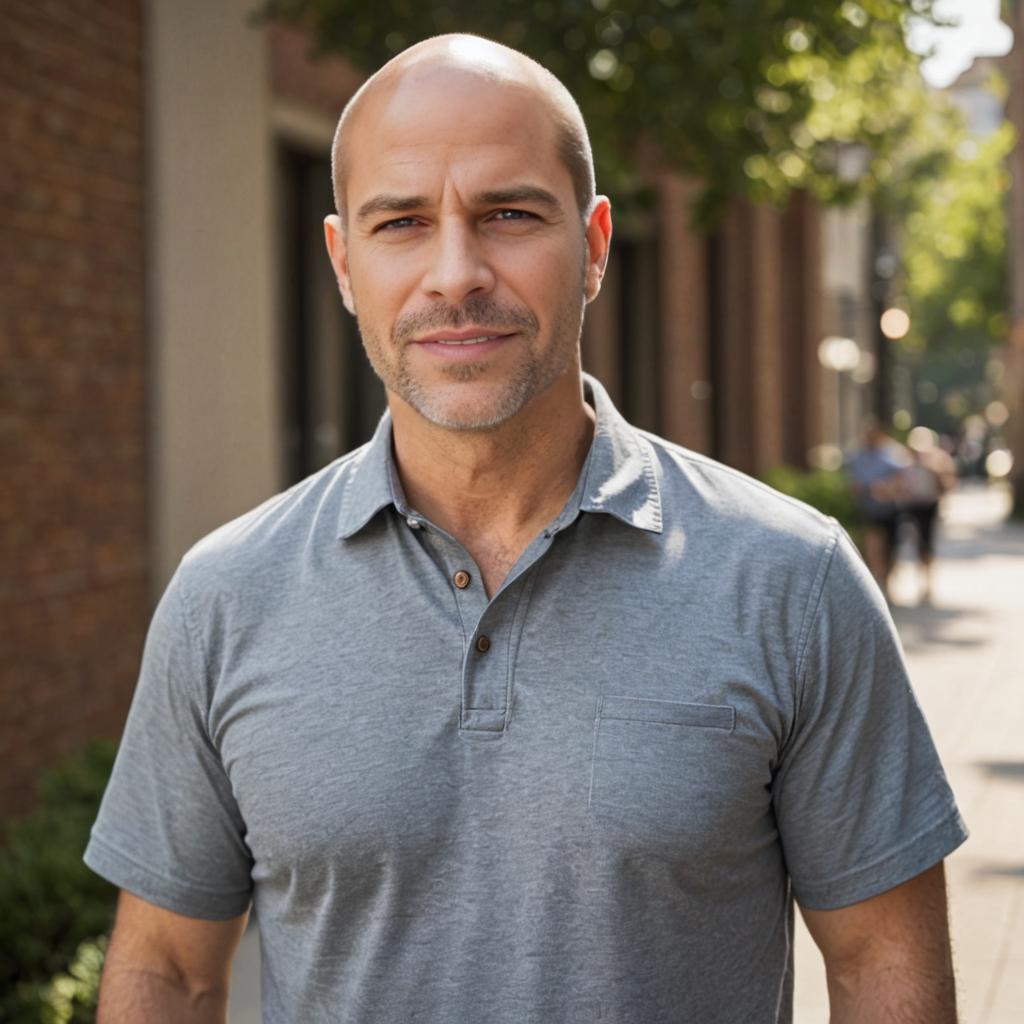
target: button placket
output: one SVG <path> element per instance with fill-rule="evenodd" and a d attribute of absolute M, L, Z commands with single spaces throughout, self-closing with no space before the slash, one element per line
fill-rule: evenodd
<path fill-rule="evenodd" d="M 463 731 L 493 734 L 502 732 L 505 723 L 507 696 L 507 659 L 501 656 L 508 644 L 507 609 L 511 606 L 501 593 L 489 600 L 483 587 L 478 567 L 458 541 L 446 536 L 442 539 L 443 559 L 453 595 L 466 630 L 461 685 L 461 707 L 460 726 Z"/>
<path fill-rule="evenodd" d="M 460 727 L 472 731 L 494 732 L 503 729 L 505 710 L 505 683 L 498 678 L 497 666 L 492 663 L 499 651 L 493 649 L 502 641 L 499 622 L 495 617 L 494 601 L 489 602 L 481 582 L 482 578 L 474 561 L 457 541 L 442 532 L 435 532 L 434 541 L 465 630 L 465 648 L 463 654 L 460 692 L 461 704 Z"/>
<path fill-rule="evenodd" d="M 477 565 L 459 541 L 432 525 L 430 530 L 422 529 L 420 535 L 433 549 L 435 563 L 446 578 L 465 631 L 465 647 L 463 652 L 461 681 L 460 733 L 496 739 L 504 733 L 511 696 L 512 653 L 517 646 L 533 578 L 530 571 L 551 546 L 552 536 L 545 530 L 532 542 L 497 592 L 488 600 Z"/>

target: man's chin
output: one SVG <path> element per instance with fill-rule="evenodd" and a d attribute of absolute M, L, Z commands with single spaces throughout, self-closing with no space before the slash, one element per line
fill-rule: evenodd
<path fill-rule="evenodd" d="M 519 390 L 503 385 L 488 386 L 478 383 L 450 386 L 428 395 L 414 394 L 403 397 L 422 417 L 438 427 L 456 432 L 481 433 L 499 428 L 520 413 L 533 395 L 528 389 Z"/>

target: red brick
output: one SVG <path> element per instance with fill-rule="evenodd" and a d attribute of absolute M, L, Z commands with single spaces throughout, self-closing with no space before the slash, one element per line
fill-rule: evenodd
<path fill-rule="evenodd" d="M 8 0 L 0 48 L 0 415 L 0 453 L 5 469 L 0 495 L 0 712 L 0 816 L 29 808 L 37 774 L 57 758 L 97 735 L 117 735 L 127 711 L 148 618 L 146 505 L 143 182 L 141 11 L 139 0 Z"/>

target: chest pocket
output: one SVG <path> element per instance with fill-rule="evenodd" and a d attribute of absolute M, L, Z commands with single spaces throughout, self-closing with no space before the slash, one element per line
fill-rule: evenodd
<path fill-rule="evenodd" d="M 624 855 L 630 852 L 662 853 L 672 859 L 714 856 L 746 814 L 744 754 L 735 737 L 736 715 L 734 707 L 607 695 L 599 699 L 595 730 L 588 806 L 595 827 L 605 841 L 622 845 Z"/>

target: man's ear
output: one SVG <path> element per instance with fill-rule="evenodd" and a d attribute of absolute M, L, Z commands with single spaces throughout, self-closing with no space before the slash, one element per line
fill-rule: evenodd
<path fill-rule="evenodd" d="M 333 214 L 327 216 L 324 221 L 325 242 L 344 305 L 352 315 L 356 314 L 354 298 L 352 292 L 348 266 L 347 249 L 342 222 L 338 215 Z"/>
<path fill-rule="evenodd" d="M 597 297 L 608 261 L 612 231 L 611 206 L 607 196 L 597 196 L 592 206 L 586 229 L 586 238 L 588 249 L 585 288 L 586 302 L 590 302 Z"/>

